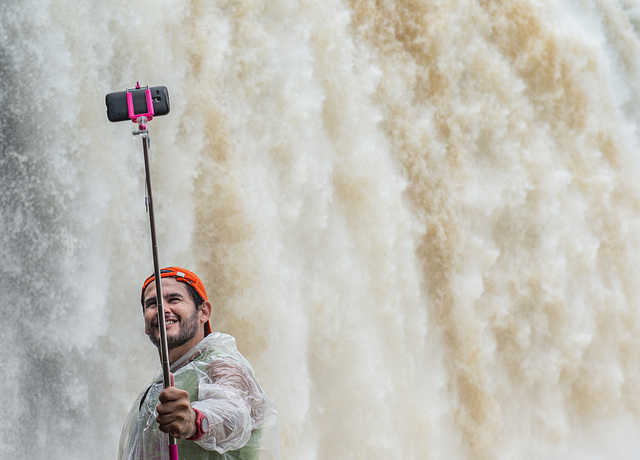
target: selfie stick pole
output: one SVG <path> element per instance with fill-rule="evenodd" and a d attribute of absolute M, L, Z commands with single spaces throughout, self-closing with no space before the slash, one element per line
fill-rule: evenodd
<path fill-rule="evenodd" d="M 149 216 L 151 238 L 156 292 L 158 323 L 160 334 L 160 354 L 163 373 L 163 377 L 164 389 L 172 385 L 170 375 L 170 368 L 168 354 L 168 346 L 166 334 L 165 314 L 163 301 L 161 277 L 158 259 L 155 226 L 155 218 L 153 208 L 152 190 L 151 183 L 148 151 L 150 142 L 147 126 L 147 122 L 152 119 L 154 112 L 150 90 L 146 89 L 147 110 L 149 111 L 145 114 L 135 114 L 134 112 L 131 92 L 127 92 L 127 101 L 129 117 L 133 122 L 138 124 L 138 129 L 133 131 L 134 136 L 140 135 L 143 144 L 143 148 L 146 182 L 146 203 Z M 168 447 L 170 460 L 178 460 L 178 453 L 176 441 L 173 436 L 169 435 L 169 442 Z M 138 83 L 136 89 L 141 89 Z"/>

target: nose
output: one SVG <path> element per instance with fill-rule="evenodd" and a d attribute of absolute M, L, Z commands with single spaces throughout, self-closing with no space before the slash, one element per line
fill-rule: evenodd
<path fill-rule="evenodd" d="M 165 317 L 170 316 L 175 317 L 176 315 L 173 311 L 172 305 L 169 303 L 164 302 L 164 309 Z"/>

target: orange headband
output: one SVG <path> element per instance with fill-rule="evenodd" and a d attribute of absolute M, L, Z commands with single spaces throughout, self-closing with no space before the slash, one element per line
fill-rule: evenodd
<path fill-rule="evenodd" d="M 167 267 L 160 270 L 160 274 L 161 278 L 170 277 L 174 277 L 177 281 L 186 283 L 192 287 L 199 294 L 203 301 L 207 301 L 208 300 L 206 291 L 204 285 L 200 279 L 192 272 L 179 267 Z M 143 284 L 141 294 L 141 303 L 143 302 L 145 290 L 149 284 L 155 280 L 155 274 L 153 274 L 147 278 Z M 212 332 L 209 321 L 205 325 L 205 336 Z"/>

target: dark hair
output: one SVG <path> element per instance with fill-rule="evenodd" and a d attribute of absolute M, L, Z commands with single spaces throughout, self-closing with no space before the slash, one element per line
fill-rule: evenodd
<path fill-rule="evenodd" d="M 187 283 L 185 283 L 188 291 L 192 300 L 195 304 L 196 310 L 204 303 L 203 299 L 191 285 Z"/>

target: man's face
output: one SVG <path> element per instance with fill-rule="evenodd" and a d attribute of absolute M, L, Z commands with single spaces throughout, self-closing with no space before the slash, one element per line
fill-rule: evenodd
<path fill-rule="evenodd" d="M 174 277 L 162 278 L 162 291 L 164 302 L 165 319 L 168 347 L 170 349 L 179 347 L 194 339 L 202 326 L 200 321 L 201 311 L 197 310 L 193 301 L 190 296 L 185 283 L 177 281 Z M 152 343 L 159 347 L 160 335 L 158 326 L 155 282 L 151 282 L 145 290 L 143 303 L 144 307 L 145 331 Z"/>

